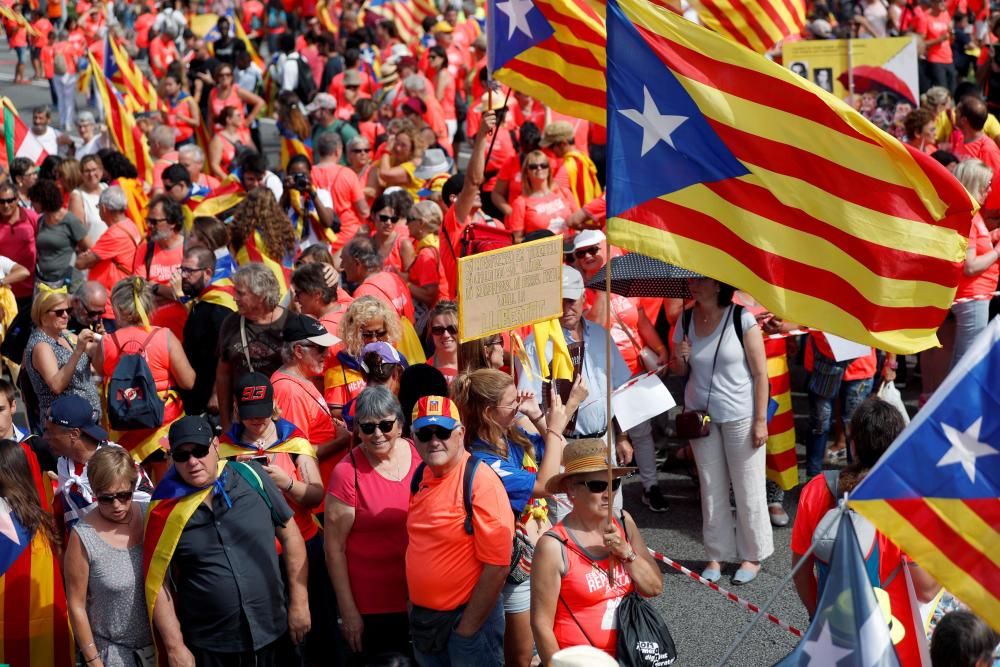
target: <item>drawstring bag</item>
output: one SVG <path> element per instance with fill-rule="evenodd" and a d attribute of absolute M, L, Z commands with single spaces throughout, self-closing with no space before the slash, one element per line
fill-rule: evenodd
<path fill-rule="evenodd" d="M 667 626 L 650 604 L 637 593 L 632 591 L 622 599 L 616 611 L 617 616 L 618 634 L 616 657 L 619 664 L 628 667 L 662 667 L 673 664 L 677 657 L 676 647 Z"/>

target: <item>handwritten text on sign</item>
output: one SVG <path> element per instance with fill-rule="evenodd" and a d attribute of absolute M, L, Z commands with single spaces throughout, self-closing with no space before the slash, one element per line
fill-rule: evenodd
<path fill-rule="evenodd" d="M 459 259 L 458 267 L 459 309 L 459 337 L 462 342 L 560 316 L 562 312 L 561 275 L 563 242 L 561 236 L 555 236 Z"/>

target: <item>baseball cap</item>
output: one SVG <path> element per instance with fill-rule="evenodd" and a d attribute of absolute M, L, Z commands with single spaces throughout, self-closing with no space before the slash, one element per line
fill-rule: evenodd
<path fill-rule="evenodd" d="M 562 270 L 562 298 L 576 300 L 580 298 L 584 292 L 584 283 L 582 275 L 577 269 L 567 265 L 563 265 Z"/>
<path fill-rule="evenodd" d="M 55 399 L 49 409 L 49 421 L 66 428 L 77 428 L 90 437 L 98 441 L 105 441 L 108 437 L 108 433 L 97 424 L 97 416 L 89 401 L 79 395 L 69 394 L 64 394 Z"/>
<path fill-rule="evenodd" d="M 574 137 L 574 130 L 572 125 L 567 121 L 555 121 L 545 126 L 540 143 L 540 147 L 547 147 L 560 142 L 565 141 L 570 142 Z"/>
<path fill-rule="evenodd" d="M 168 438 L 171 450 L 181 445 L 187 444 L 210 445 L 215 435 L 214 430 L 210 424 L 204 417 L 192 415 L 183 417 L 171 424 L 168 434 Z"/>
<path fill-rule="evenodd" d="M 606 241 L 606 236 L 601 230 L 584 230 L 577 234 L 573 239 L 573 250 L 586 247 L 602 244 Z"/>
<path fill-rule="evenodd" d="M 322 347 L 331 347 L 340 341 L 335 336 L 329 333 L 319 321 L 311 317 L 297 313 L 290 313 L 283 328 L 282 335 L 284 342 L 291 342 L 306 341 Z"/>
<path fill-rule="evenodd" d="M 349 69 L 344 72 L 343 83 L 344 86 L 360 86 L 362 83 L 362 79 L 360 74 L 357 70 Z"/>
<path fill-rule="evenodd" d="M 332 110 L 336 110 L 336 100 L 332 94 L 321 92 L 315 95 L 312 102 L 305 106 L 305 110 L 306 114 L 311 114 L 321 109 Z"/>
<path fill-rule="evenodd" d="M 241 419 L 251 419 L 265 417 L 270 417 L 273 413 L 273 388 L 268 377 L 263 374 L 254 372 L 243 375 L 234 386 L 234 395 L 236 400 L 238 413 Z"/>
<path fill-rule="evenodd" d="M 433 33 L 451 33 L 454 31 L 454 27 L 446 21 L 440 19 L 433 27 L 431 31 Z"/>
<path fill-rule="evenodd" d="M 408 363 L 405 357 L 391 345 L 383 341 L 377 341 L 368 344 L 363 347 L 359 355 L 361 360 L 360 365 L 365 372 L 370 372 L 365 360 L 369 355 L 374 354 L 378 356 L 382 363 L 401 365 L 404 369 L 408 367 Z"/>
<path fill-rule="evenodd" d="M 412 429 L 416 430 L 431 425 L 437 425 L 448 429 L 452 429 L 461 424 L 460 414 L 456 405 L 446 397 L 436 396 L 426 396 L 419 399 L 414 407 L 412 414 Z"/>

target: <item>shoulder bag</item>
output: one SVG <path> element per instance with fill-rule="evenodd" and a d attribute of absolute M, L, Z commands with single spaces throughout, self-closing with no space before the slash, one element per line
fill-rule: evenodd
<path fill-rule="evenodd" d="M 706 410 L 685 410 L 676 417 L 676 432 L 678 438 L 690 440 L 703 438 L 709 436 L 711 419 L 707 409 L 710 405 L 710 399 L 714 382 L 714 373 L 721 343 L 726 332 L 726 327 L 722 328 L 713 358 L 712 373 L 706 406 Z M 687 336 L 688 327 L 684 325 L 684 335 Z M 690 318 L 684 324 L 690 324 Z M 690 366 L 687 373 L 690 375 Z M 727 313 L 726 318 L 731 314 Z"/>

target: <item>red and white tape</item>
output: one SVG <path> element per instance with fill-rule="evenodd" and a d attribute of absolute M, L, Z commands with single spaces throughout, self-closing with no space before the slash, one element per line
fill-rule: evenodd
<path fill-rule="evenodd" d="M 980 301 L 991 300 L 996 296 L 1000 295 L 1000 291 L 996 291 L 987 294 L 975 295 L 971 297 L 965 297 L 954 300 L 953 305 L 957 304 L 966 303 L 974 301 Z"/>
<path fill-rule="evenodd" d="M 760 613 L 760 608 L 752 603 L 717 585 L 705 579 L 698 574 L 677 563 L 668 557 L 653 550 L 647 549 L 653 558 L 662 562 L 718 592 L 745 609 L 754 613 Z M 769 613 L 765 613 L 764 617 L 774 624 L 799 637 L 803 637 L 803 632 L 797 628 L 781 620 Z"/>

